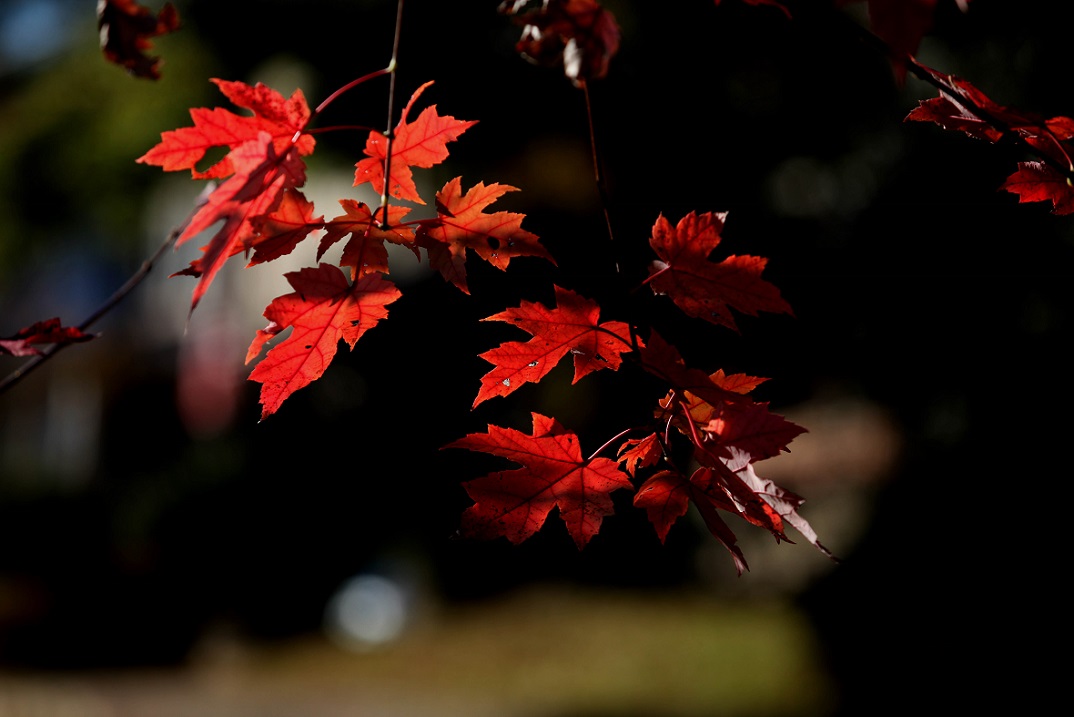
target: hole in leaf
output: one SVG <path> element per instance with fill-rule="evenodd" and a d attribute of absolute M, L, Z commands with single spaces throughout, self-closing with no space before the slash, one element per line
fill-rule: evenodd
<path fill-rule="evenodd" d="M 487 237 L 487 241 L 491 249 L 495 250 L 499 249 L 501 245 L 500 241 L 497 238 L 489 236 L 491 237 Z"/>

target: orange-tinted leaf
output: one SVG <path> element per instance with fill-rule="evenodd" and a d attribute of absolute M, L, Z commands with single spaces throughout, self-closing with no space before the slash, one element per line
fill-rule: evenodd
<path fill-rule="evenodd" d="M 296 90 L 288 100 L 279 93 L 259 82 L 253 87 L 241 82 L 212 79 L 223 94 L 237 106 L 252 111 L 252 116 L 237 115 L 224 108 L 195 108 L 190 111 L 195 126 L 162 132 L 159 143 L 135 161 L 160 167 L 166 171 L 190 169 L 194 178 L 207 179 L 223 178 L 235 172 L 234 155 L 244 143 L 257 139 L 262 131 L 271 136 L 276 155 L 286 154 L 292 145 L 302 157 L 311 154 L 315 147 L 314 137 L 304 131 L 311 114 L 301 90 Z M 229 154 L 205 171 L 200 171 L 195 167 L 208 150 L 215 147 L 229 147 Z"/>
<path fill-rule="evenodd" d="M 222 220 L 224 224 L 203 249 L 203 256 L 193 261 L 188 268 L 178 273 L 198 277 L 199 281 L 193 292 L 191 311 L 196 307 L 218 271 L 230 257 L 248 250 L 257 239 L 254 220 L 273 211 L 278 205 L 285 190 L 303 184 L 305 180 L 305 165 L 292 147 L 282 156 L 277 155 L 268 133 L 262 133 L 259 138 L 243 144 L 232 153 L 236 173 L 214 190 L 206 202 L 198 211 L 176 242 L 177 246 Z"/>
<path fill-rule="evenodd" d="M 719 244 L 726 213 L 704 213 L 699 215 L 691 211 L 673 227 L 663 215 L 658 216 L 649 243 L 661 260 L 655 263 L 649 281 L 654 292 L 668 295 L 686 314 L 739 331 L 730 309 L 754 316 L 760 311 L 793 314 L 791 308 L 781 297 L 777 288 L 759 277 L 768 261 L 764 258 L 749 256 L 730 256 L 719 263 L 709 262 L 708 257 Z"/>
<path fill-rule="evenodd" d="M 643 439 L 629 439 L 620 446 L 618 453 L 618 462 L 624 464 L 624 469 L 633 478 L 636 474 L 637 468 L 655 465 L 663 458 L 663 448 L 657 435 L 651 434 Z"/>
<path fill-rule="evenodd" d="M 574 383 L 587 374 L 603 368 L 618 369 L 621 364 L 621 353 L 632 351 L 628 324 L 617 321 L 598 323 L 600 309 L 596 303 L 566 289 L 555 286 L 556 307 L 551 309 L 536 302 L 522 302 L 520 306 L 488 317 L 484 321 L 505 321 L 533 334 L 528 342 L 507 342 L 479 356 L 497 367 L 484 376 L 473 407 L 492 397 L 508 395 L 525 383 L 540 381 L 569 351 L 574 357 Z"/>
<path fill-rule="evenodd" d="M 462 484 L 475 503 L 462 516 L 461 532 L 464 536 L 483 539 L 505 537 L 512 543 L 520 543 L 540 530 L 552 508 L 556 507 L 577 547 L 581 550 L 599 530 L 604 516 L 613 514 L 612 490 L 633 488 L 630 482 L 614 461 L 602 457 L 583 459 L 577 435 L 563 427 L 554 419 L 533 412 L 532 436 L 516 430 L 489 425 L 487 433 L 468 435 L 445 446 L 479 451 L 506 458 L 523 467 L 515 470 L 496 472 Z"/>
<path fill-rule="evenodd" d="M 1020 203 L 1040 201 L 1051 201 L 1053 205 L 1053 214 L 1064 215 L 1074 213 L 1074 188 L 1070 179 L 1045 163 L 1044 162 L 1018 162 L 1018 170 L 1007 178 L 1000 188 L 1018 195 Z"/>
<path fill-rule="evenodd" d="M 611 58 L 619 51 L 620 30 L 613 14 L 595 0 L 543 0 L 539 2 L 528 0 L 505 0 L 498 6 L 498 11 L 513 18 L 516 23 L 523 26 L 522 35 L 516 44 L 516 50 L 527 60 L 535 64 L 551 67 L 563 67 L 564 73 L 577 87 L 587 80 L 605 78 Z"/>
<path fill-rule="evenodd" d="M 408 114 L 419 95 L 433 82 L 427 82 L 416 90 L 401 114 L 400 119 L 394 131 L 391 146 L 391 158 L 389 192 L 392 197 L 425 204 L 419 195 L 412 176 L 411 167 L 429 168 L 443 161 L 449 154 L 446 145 L 476 123 L 476 121 L 461 121 L 449 116 L 441 116 L 437 114 L 435 105 L 427 106 L 412 123 L 407 121 Z M 384 194 L 384 161 L 386 157 L 387 138 L 379 132 L 372 131 L 368 137 L 364 151 L 367 157 L 356 164 L 354 187 L 369 181 L 378 194 Z"/>
<path fill-rule="evenodd" d="M 291 335 L 270 350 L 263 360 L 254 368 L 249 378 L 261 383 L 262 420 L 276 411 L 287 397 L 320 377 L 334 358 L 340 339 L 346 341 L 352 349 L 359 338 L 388 315 L 387 305 L 399 298 L 401 294 L 395 286 L 377 274 L 367 275 L 351 285 L 341 270 L 331 265 L 322 263 L 316 268 L 306 268 L 284 275 L 296 292 L 275 298 L 266 309 L 263 315 L 271 321 L 269 328 L 259 331 L 247 354 L 247 362 L 256 356 L 266 341 L 288 327 L 293 329 Z"/>
<path fill-rule="evenodd" d="M 768 402 L 740 401 L 718 401 L 712 404 L 689 391 L 684 391 L 678 396 L 672 393 L 660 401 L 660 408 L 656 413 L 661 417 L 681 406 L 675 414 L 672 423 L 685 435 L 692 438 L 696 435 L 703 436 L 703 445 L 697 446 L 714 457 L 727 457 L 731 448 L 738 449 L 749 461 L 757 461 L 772 457 L 788 450 L 789 443 L 807 430 L 768 410 Z M 685 423 L 684 409 L 694 424 L 693 429 Z M 706 462 L 702 456 L 697 456 L 702 463 L 709 464 L 714 461 Z"/>
<path fill-rule="evenodd" d="M 359 277 L 372 272 L 388 273 L 388 254 L 384 245 L 385 241 L 410 247 L 420 259 L 420 254 L 414 244 L 414 233 L 412 228 L 400 224 L 411 208 L 394 205 L 388 206 L 389 229 L 384 229 L 367 204 L 344 198 L 340 203 L 346 213 L 333 219 L 324 226 L 326 232 L 320 243 L 317 254 L 318 260 L 333 245 L 345 236 L 351 236 L 342 253 L 340 265 L 353 267 L 352 277 Z"/>
<path fill-rule="evenodd" d="M 37 347 L 41 345 L 63 345 L 87 341 L 96 338 L 96 334 L 88 334 L 75 327 L 64 327 L 59 318 L 51 318 L 46 320 L 37 322 L 21 329 L 12 336 L 0 337 L 0 354 L 22 357 L 27 356 L 40 355 L 41 351 Z"/>
<path fill-rule="evenodd" d="M 417 244 L 427 249 L 430 265 L 441 273 L 443 277 L 464 292 L 469 294 L 465 268 L 466 250 L 471 250 L 498 269 L 506 270 L 512 258 L 526 256 L 543 258 L 555 264 L 554 259 L 540 243 L 537 236 L 520 227 L 525 215 L 506 211 L 485 213 L 485 209 L 508 191 L 518 191 L 515 187 L 493 183 L 489 185 L 479 182 L 464 194 L 461 188 L 461 177 L 456 177 L 448 182 L 436 195 L 438 219 L 422 222 L 417 234 Z"/>
<path fill-rule="evenodd" d="M 324 226 L 323 217 L 313 217 L 314 206 L 298 189 L 290 188 L 282 192 L 279 204 L 271 213 L 256 217 L 251 220 L 251 227 L 255 235 L 246 244 L 247 248 L 253 250 L 248 266 L 270 261 L 290 253 L 303 240 L 312 232 L 320 229 Z"/>
<path fill-rule="evenodd" d="M 177 30 L 180 25 L 178 12 L 171 3 L 165 3 L 155 18 L 150 10 L 134 0 L 97 0 L 97 18 L 102 52 L 107 60 L 125 68 L 134 76 L 154 80 L 159 79 L 161 59 L 146 54 L 153 46 L 151 39 Z"/>

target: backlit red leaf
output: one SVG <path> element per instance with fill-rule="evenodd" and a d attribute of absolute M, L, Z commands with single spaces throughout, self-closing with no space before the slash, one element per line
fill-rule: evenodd
<path fill-rule="evenodd" d="M 190 111 L 195 126 L 162 132 L 159 143 L 135 161 L 160 167 L 167 172 L 190 169 L 194 178 L 205 179 L 223 178 L 235 172 L 234 155 L 243 144 L 257 139 L 263 131 L 271 136 L 276 155 L 285 155 L 293 145 L 299 155 L 305 156 L 314 152 L 315 142 L 313 135 L 304 132 L 310 117 L 310 111 L 301 90 L 295 90 L 290 99 L 285 99 L 280 93 L 260 83 L 252 87 L 241 82 L 212 79 L 223 94 L 236 106 L 253 111 L 253 116 L 238 115 L 223 108 L 195 108 Z M 225 157 L 203 172 L 195 167 L 208 150 L 216 147 L 227 147 L 230 151 Z"/>
<path fill-rule="evenodd" d="M 739 331 L 730 309 L 754 316 L 760 311 L 792 314 L 791 308 L 781 297 L 777 288 L 760 277 L 767 262 L 765 258 L 749 256 L 731 256 L 718 263 L 707 260 L 719 243 L 726 213 L 702 213 L 690 212 L 674 226 L 660 214 L 653 228 L 650 245 L 662 261 L 654 263 L 649 282 L 655 293 L 668 295 L 686 314 Z"/>
<path fill-rule="evenodd" d="M 500 270 L 506 270 L 512 258 L 525 256 L 542 258 L 555 263 L 536 235 L 520 227 L 525 215 L 506 211 L 485 213 L 485 209 L 507 192 L 518 190 L 512 186 L 479 182 L 466 192 L 462 192 L 460 176 L 448 181 L 436 196 L 438 218 L 423 222 L 417 233 L 417 244 L 427 249 L 431 267 L 439 271 L 443 277 L 465 293 L 469 293 L 465 267 L 466 251 L 470 250 Z"/>
<path fill-rule="evenodd" d="M 132 0 L 98 0 L 97 17 L 101 48 L 106 59 L 127 69 L 133 76 L 155 80 L 160 78 L 159 68 L 162 61 L 157 57 L 151 57 L 146 53 L 153 48 L 152 38 L 175 31 L 181 26 L 178 12 L 171 3 L 165 3 L 155 17 L 148 8 Z"/>
<path fill-rule="evenodd" d="M 324 226 L 326 232 L 319 245 L 317 259 L 321 258 L 326 250 L 345 236 L 352 236 L 343 249 L 340 265 L 352 267 L 352 279 L 373 272 L 388 273 L 388 254 L 384 245 L 385 241 L 409 247 L 420 259 L 420 254 L 414 244 L 414 232 L 412 228 L 400 224 L 411 208 L 394 205 L 388 206 L 389 228 L 384 229 L 376 215 L 366 204 L 344 198 L 340 203 L 346 213 L 333 219 Z"/>
<path fill-rule="evenodd" d="M 663 458 L 663 448 L 658 436 L 654 433 L 642 439 L 629 439 L 622 444 L 618 451 L 618 462 L 624 464 L 624 469 L 630 476 L 634 477 L 638 468 L 656 465 Z"/>
<path fill-rule="evenodd" d="M 342 270 L 323 262 L 316 268 L 305 268 L 285 275 L 295 292 L 275 298 L 263 313 L 271 322 L 268 328 L 258 332 L 247 356 L 247 362 L 254 358 L 267 340 L 289 327 L 293 329 L 291 335 L 272 348 L 248 378 L 262 384 L 260 395 L 263 419 L 275 412 L 290 395 L 319 378 L 334 358 L 340 339 L 346 341 L 352 350 L 359 337 L 389 315 L 386 306 L 401 296 L 396 287 L 378 274 L 365 276 L 351 285 Z"/>
<path fill-rule="evenodd" d="M 429 168 L 445 160 L 449 153 L 446 147 L 447 142 L 453 141 L 465 131 L 474 125 L 477 121 L 461 121 L 449 116 L 437 115 L 435 104 L 423 110 L 413 122 L 407 122 L 408 114 L 418 97 L 433 82 L 427 82 L 416 90 L 402 113 L 393 134 L 391 145 L 391 157 L 389 193 L 392 197 L 425 204 L 419 195 L 413 179 L 411 167 Z M 356 164 L 354 187 L 369 181 L 378 194 L 384 194 L 384 162 L 387 155 L 387 139 L 381 132 L 371 131 L 364 150 L 367 157 Z"/>
<path fill-rule="evenodd" d="M 1018 162 L 1018 170 L 1007 178 L 1000 188 L 1018 195 L 1020 203 L 1040 201 L 1051 201 L 1053 205 L 1053 214 L 1064 215 L 1074 213 L 1074 188 L 1070 179 L 1045 163 L 1044 162 Z"/>
<path fill-rule="evenodd" d="M 621 354 L 632 350 L 628 324 L 618 321 L 599 323 L 599 305 L 567 289 L 555 286 L 556 308 L 549 308 L 537 302 L 522 302 L 520 306 L 488 317 L 484 321 L 505 321 L 533 334 L 533 338 L 525 342 L 507 342 L 479 356 L 496 366 L 481 379 L 481 386 L 473 407 L 492 397 L 508 395 L 525 383 L 539 381 L 570 352 L 574 359 L 574 383 L 589 373 L 603 368 L 618 369 L 622 363 Z"/>
<path fill-rule="evenodd" d="M 176 242 L 177 247 L 223 219 L 223 224 L 206 246 L 202 247 L 203 255 L 192 262 L 188 268 L 178 273 L 198 277 L 199 281 L 193 292 L 191 307 L 192 312 L 227 259 L 250 249 L 258 239 L 254 220 L 275 210 L 285 190 L 299 186 L 305 182 L 305 165 L 292 147 L 282 156 L 276 154 L 271 138 L 267 133 L 262 133 L 259 138 L 243 144 L 232 153 L 236 173 L 212 192 L 207 201 L 197 212 Z"/>
<path fill-rule="evenodd" d="M 633 489 L 630 482 L 614 461 L 601 457 L 586 459 L 582 457 L 578 437 L 551 418 L 533 412 L 533 427 L 531 436 L 513 429 L 489 425 L 487 433 L 470 434 L 445 446 L 479 451 L 506 458 L 520 465 L 519 469 L 493 473 L 462 484 L 475 504 L 464 512 L 460 530 L 463 536 L 484 539 L 504 536 L 512 543 L 520 543 L 533 535 L 541 528 L 553 507 L 557 508 L 575 544 L 581 550 L 599 530 L 604 516 L 613 514 L 612 490 Z"/>
<path fill-rule="evenodd" d="M 290 188 L 282 192 L 279 204 L 271 213 L 256 217 L 251 220 L 251 227 L 255 235 L 246 243 L 247 249 L 253 250 L 248 266 L 270 261 L 290 253 L 303 240 L 312 232 L 323 228 L 323 217 L 313 217 L 314 205 L 297 189 Z"/>

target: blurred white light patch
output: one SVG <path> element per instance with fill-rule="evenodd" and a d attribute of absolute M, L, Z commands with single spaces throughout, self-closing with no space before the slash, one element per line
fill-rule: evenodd
<path fill-rule="evenodd" d="M 327 604 L 324 619 L 324 628 L 330 639 L 345 649 L 365 652 L 388 644 L 399 638 L 407 626 L 410 617 L 411 603 L 408 591 L 401 585 L 388 577 L 372 574 L 364 574 L 350 579 L 341 586 Z"/>

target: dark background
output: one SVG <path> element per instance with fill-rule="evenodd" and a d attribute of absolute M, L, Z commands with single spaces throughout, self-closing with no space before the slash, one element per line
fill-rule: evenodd
<path fill-rule="evenodd" d="M 689 211 L 730 211 L 721 252 L 768 256 L 766 274 L 794 308 L 795 316 L 741 317 L 741 335 L 680 318 L 657 300 L 640 308 L 697 367 L 771 377 L 759 396 L 778 410 L 829 395 L 854 396 L 885 408 L 900 428 L 904 448 L 889 480 L 869 489 L 869 525 L 832 566 L 787 591 L 815 625 L 847 714 L 938 706 L 965 710 L 1006 697 L 1041 704 L 1061 674 L 1051 651 L 1070 632 L 1058 580 L 1069 559 L 1061 534 L 1068 439 L 1071 223 L 996 189 L 1023 156 L 933 126 L 901 120 L 932 89 L 912 78 L 900 86 L 887 63 L 826 15 L 726 3 L 609 3 L 624 34 L 608 77 L 592 85 L 595 124 L 608 178 L 615 243 L 610 246 L 590 167 L 584 97 L 556 70 L 527 65 L 512 50 L 518 30 L 495 12 L 496 3 L 409 2 L 405 11 L 397 81 L 401 104 L 421 82 L 435 80 L 420 104 L 478 124 L 453 144 L 447 165 L 429 171 L 436 188 L 452 176 L 518 186 L 501 207 L 521 212 L 560 265 L 520 259 L 504 274 L 471 259 L 469 298 L 435 277 L 412 280 L 384 322 L 336 360 L 324 377 L 259 424 L 256 385 L 242 380 L 192 403 L 177 402 L 190 345 L 203 341 L 222 364 L 242 358 L 247 337 L 213 344 L 210 318 L 184 317 L 190 281 L 154 271 L 146 284 L 181 284 L 176 312 L 151 316 L 133 300 L 102 321 L 100 340 L 68 350 L 0 399 L 0 574 L 7 576 L 8 611 L 0 614 L 0 660 L 13 667 L 54 668 L 172 664 L 183 661 L 206 623 L 223 617 L 256 639 L 282 639 L 320 629 L 325 602 L 342 580 L 393 554 L 418 555 L 441 599 L 466 602 L 546 579 L 635 590 L 698 585 L 697 552 L 711 539 L 684 521 L 662 547 L 628 499 L 581 554 L 555 519 L 523 546 L 451 540 L 460 513 L 469 503 L 459 483 L 502 464 L 438 447 L 490 423 L 528 430 L 530 410 L 556 416 L 593 447 L 649 413 L 661 390 L 636 375 L 601 372 L 572 387 L 567 371 L 467 413 L 486 364 L 476 354 L 518 333 L 476 321 L 524 299 L 551 302 L 551 282 L 601 300 L 606 319 L 625 309 L 611 259 L 614 246 L 628 284 L 646 275 L 648 232 L 659 213 L 675 221 Z M 165 64 L 158 84 L 126 77 L 96 54 L 91 11 L 80 6 L 67 46 L 29 64 L 8 60 L 0 83 L 4 221 L 0 259 L 1 334 L 57 313 L 73 324 L 121 283 L 168 231 L 140 215 L 162 173 L 132 162 L 166 130 L 187 124 L 186 107 L 224 104 L 207 77 L 257 81 L 271 68 L 299 67 L 311 105 L 389 58 L 394 2 L 178 2 L 184 28 L 154 43 Z M 1074 102 L 1059 74 L 1069 45 L 1048 4 L 974 0 L 965 15 L 944 1 L 918 56 L 926 64 L 967 78 L 997 102 L 1048 115 L 1074 115 Z M 50 408 L 92 376 L 96 449 L 74 467 L 47 455 Z M 345 95 L 324 114 L 324 124 L 384 125 L 386 80 Z M 319 135 L 317 153 L 349 165 L 361 157 L 362 133 Z M 149 341 L 146 321 L 157 322 L 174 340 Z M 725 575 L 711 589 L 737 594 Z"/>

